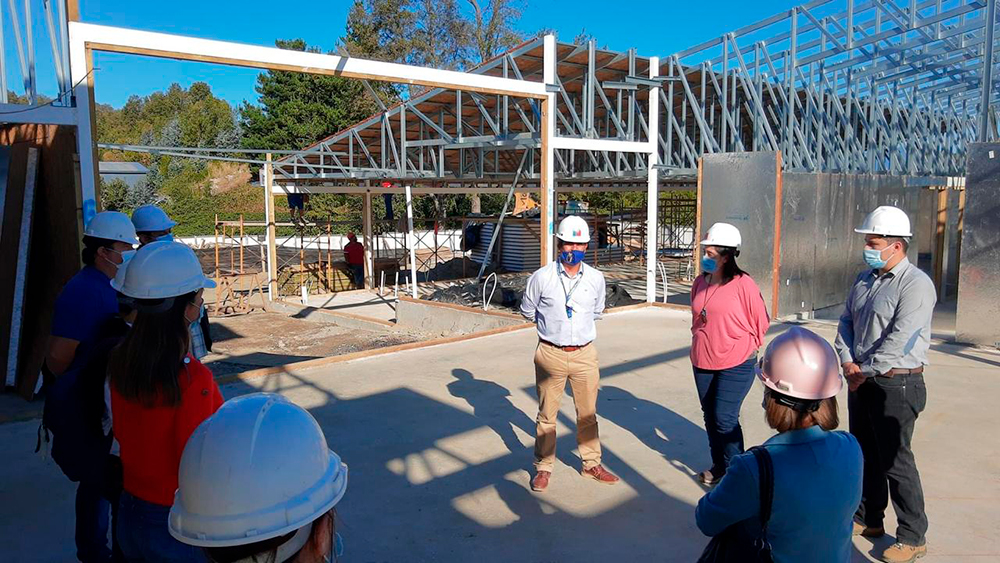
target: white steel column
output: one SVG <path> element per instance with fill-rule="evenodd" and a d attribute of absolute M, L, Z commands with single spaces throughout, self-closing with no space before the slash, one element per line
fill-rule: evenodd
<path fill-rule="evenodd" d="M 84 227 L 97 212 L 97 190 L 98 172 L 97 168 L 96 127 L 94 112 L 93 74 L 93 54 L 86 48 L 85 41 L 70 28 L 70 71 L 72 83 L 77 85 L 72 89 L 76 107 L 77 129 L 77 148 L 79 156 L 82 206 L 81 213 L 82 223 Z"/>
<path fill-rule="evenodd" d="M 658 159 L 660 87 L 654 86 L 649 89 L 648 132 L 649 153 L 647 157 L 647 229 L 646 244 L 646 303 L 655 303 L 656 288 L 658 237 L 658 172 L 655 167 L 658 163 Z M 659 57 L 650 57 L 649 78 L 656 78 L 659 74 Z"/>
<path fill-rule="evenodd" d="M 273 190 L 273 166 L 271 153 L 267 153 L 265 166 L 263 170 L 264 180 L 264 193 L 266 220 L 267 268 L 266 277 L 267 275 L 268 299 L 273 302 L 277 297 L 276 235 L 275 212 Z"/>
<path fill-rule="evenodd" d="M 411 186 L 406 183 L 405 188 L 406 205 L 408 228 L 406 238 L 409 251 L 411 282 L 411 294 L 414 299 L 418 299 L 417 278 L 417 269 L 415 247 L 415 239 L 413 231 L 413 216 L 412 193 Z"/>
<path fill-rule="evenodd" d="M 541 230 L 541 265 L 545 266 L 552 261 L 554 250 L 555 215 L 558 208 L 555 190 L 554 165 L 555 150 L 553 140 L 555 133 L 556 97 L 554 93 L 548 93 L 547 98 L 543 104 L 541 131 L 540 187 L 542 203 Z M 544 56 L 543 81 L 545 85 L 556 84 L 556 38 L 552 34 L 544 36 L 543 51 Z"/>

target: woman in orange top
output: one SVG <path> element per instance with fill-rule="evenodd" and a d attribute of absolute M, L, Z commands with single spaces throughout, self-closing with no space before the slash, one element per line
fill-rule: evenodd
<path fill-rule="evenodd" d="M 124 490 L 121 496 L 117 528 L 120 546 L 126 559 L 131 562 L 202 562 L 206 560 L 200 550 L 178 542 L 168 533 L 167 520 L 177 487 L 180 458 L 187 441 L 198 425 L 221 407 L 223 399 L 210 371 L 190 354 L 189 325 L 198 318 L 203 302 L 203 289 L 216 285 L 203 275 L 198 259 L 187 246 L 173 242 L 153 242 L 137 251 L 123 280 L 114 280 L 115 289 L 132 300 L 138 314 L 126 338 L 111 354 L 108 367 L 114 433 L 120 445 L 124 477 Z"/>

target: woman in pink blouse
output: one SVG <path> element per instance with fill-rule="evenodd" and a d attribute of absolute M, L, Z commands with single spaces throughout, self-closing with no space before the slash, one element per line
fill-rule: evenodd
<path fill-rule="evenodd" d="M 752 278 L 738 267 L 736 261 L 741 243 L 741 234 L 735 226 L 717 222 L 709 230 L 705 240 L 701 242 L 704 254 L 701 259 L 702 275 L 695 280 L 691 292 L 692 314 L 692 342 L 690 356 L 709 441 L 712 463 L 711 468 L 699 473 L 699 481 L 712 486 L 723 478 L 730 459 L 744 452 L 743 434 L 739 421 L 740 408 L 753 382 L 757 351 L 761 346 L 770 321 L 760 290 Z"/>

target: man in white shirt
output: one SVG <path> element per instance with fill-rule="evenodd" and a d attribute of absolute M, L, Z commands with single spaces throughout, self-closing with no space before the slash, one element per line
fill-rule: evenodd
<path fill-rule="evenodd" d="M 521 314 L 536 323 L 539 340 L 534 359 L 539 410 L 536 422 L 536 439 L 534 452 L 536 473 L 531 483 L 532 490 L 542 492 L 547 489 L 555 460 L 556 440 L 556 422 L 567 379 L 572 387 L 577 416 L 577 441 L 583 463 L 581 475 L 605 484 L 616 484 L 620 479 L 602 467 L 596 411 L 599 382 L 598 354 L 593 342 L 596 337 L 595 319 L 599 318 L 605 307 L 605 281 L 602 272 L 583 263 L 590 236 L 587 222 L 577 216 L 568 216 L 560 222 L 558 233 L 559 260 L 539 269 L 529 279 L 521 302 Z"/>

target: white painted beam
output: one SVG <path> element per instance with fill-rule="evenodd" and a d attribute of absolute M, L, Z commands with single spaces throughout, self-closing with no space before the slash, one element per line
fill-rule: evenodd
<path fill-rule="evenodd" d="M 82 41 L 93 50 L 126 53 L 183 60 L 190 60 L 254 68 L 334 75 L 350 78 L 455 89 L 493 94 L 503 94 L 540 99 L 546 97 L 545 84 L 520 80 L 332 55 L 297 51 L 117 27 L 77 22 L 69 22 L 71 41 L 75 45 Z"/>

